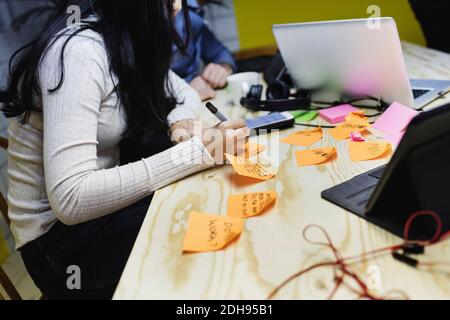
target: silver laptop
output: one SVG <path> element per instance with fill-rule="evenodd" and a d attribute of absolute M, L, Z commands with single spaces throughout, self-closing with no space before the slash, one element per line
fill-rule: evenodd
<path fill-rule="evenodd" d="M 391 18 L 381 18 L 377 19 L 363 19 L 275 25 L 273 31 L 283 58 L 296 87 L 300 89 L 311 90 L 313 94 L 313 101 L 331 103 L 337 101 L 346 101 L 368 97 L 383 101 L 390 104 L 396 101 L 416 109 L 420 109 L 441 96 L 445 95 L 450 89 L 450 81 L 440 80 L 409 80 L 401 45 L 395 21 Z M 374 103 L 367 100 L 360 100 L 359 105 L 368 105 Z"/>

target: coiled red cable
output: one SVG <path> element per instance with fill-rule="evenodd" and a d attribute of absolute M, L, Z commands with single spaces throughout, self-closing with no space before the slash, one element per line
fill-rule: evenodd
<path fill-rule="evenodd" d="M 308 242 L 312 244 L 328 247 L 333 253 L 335 260 L 333 261 L 318 263 L 301 270 L 288 278 L 273 290 L 267 298 L 272 300 L 277 294 L 281 290 L 292 281 L 313 270 L 325 267 L 333 267 L 335 285 L 327 299 L 332 299 L 342 285 L 346 285 L 350 290 L 356 294 L 358 299 L 384 300 L 389 299 L 395 299 L 390 295 L 397 293 L 401 299 L 409 299 L 407 294 L 399 290 L 393 290 L 382 296 L 373 295 L 366 284 L 357 274 L 350 270 L 350 266 L 361 261 L 365 258 L 383 253 L 397 253 L 412 245 L 417 245 L 423 248 L 442 241 L 446 239 L 450 235 L 450 231 L 442 235 L 442 222 L 439 216 L 435 212 L 429 211 L 418 211 L 411 215 L 407 220 L 405 224 L 403 233 L 405 241 L 401 244 L 377 249 L 362 253 L 358 255 L 344 258 L 332 241 L 330 236 L 324 228 L 318 225 L 307 225 L 303 231 L 303 238 Z M 419 216 L 429 216 L 435 221 L 436 225 L 435 232 L 432 238 L 422 241 L 410 240 L 410 232 L 412 224 Z M 311 240 L 307 235 L 308 231 L 315 228 L 322 232 L 327 242 L 320 242 Z M 408 257 L 406 258 L 415 261 L 415 266 L 432 266 L 445 263 L 429 262 L 423 263 Z M 356 289 L 345 282 L 346 277 L 354 280 L 358 286 Z"/>

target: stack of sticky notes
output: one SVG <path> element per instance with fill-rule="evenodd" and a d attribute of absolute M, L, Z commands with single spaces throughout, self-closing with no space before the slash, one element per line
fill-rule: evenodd
<path fill-rule="evenodd" d="M 392 143 L 393 145 L 397 146 L 400 142 L 405 132 L 408 125 L 419 113 L 415 110 L 405 106 L 397 102 L 395 102 L 385 111 L 373 125 L 372 128 L 379 132 L 383 133 L 385 135 L 385 139 Z"/>
<path fill-rule="evenodd" d="M 293 111 L 295 112 L 291 112 L 297 122 L 306 122 L 314 120 L 318 115 L 318 112 L 314 111 Z"/>
<path fill-rule="evenodd" d="M 354 108 L 352 105 L 348 104 L 345 104 L 334 107 L 325 109 L 319 112 L 319 117 L 323 119 L 332 124 L 336 124 L 345 121 L 346 116 L 350 113 L 354 112 L 358 112 L 358 109 Z"/>

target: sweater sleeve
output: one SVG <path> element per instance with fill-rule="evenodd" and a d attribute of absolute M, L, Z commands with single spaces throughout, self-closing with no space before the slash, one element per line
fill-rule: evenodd
<path fill-rule="evenodd" d="M 201 100 L 199 94 L 190 86 L 182 79 L 171 70 L 169 73 L 169 83 L 174 94 L 180 104 L 168 115 L 168 122 L 169 126 L 173 125 L 174 123 L 182 120 L 193 119 L 197 119 L 199 115 L 199 110 L 201 106 Z"/>
<path fill-rule="evenodd" d="M 119 210 L 149 195 L 156 190 L 189 175 L 213 166 L 214 161 L 199 140 L 195 138 L 149 158 L 123 166 L 107 169 L 97 169 L 97 130 L 100 106 L 106 90 L 105 78 L 109 76 L 108 60 L 103 46 L 94 40 L 76 37 L 69 42 L 64 54 L 64 81 L 61 88 L 53 93 L 48 92 L 58 83 L 59 73 L 59 59 L 62 39 L 58 41 L 46 54 L 41 65 L 39 76 L 42 98 L 44 126 L 43 131 L 45 183 L 47 190 L 47 195 L 53 212 L 61 222 L 70 225 L 92 220 Z"/>

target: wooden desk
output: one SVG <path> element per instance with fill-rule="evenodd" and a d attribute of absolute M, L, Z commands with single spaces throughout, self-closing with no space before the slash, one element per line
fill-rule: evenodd
<path fill-rule="evenodd" d="M 337 142 L 326 133 L 321 145 L 334 145 L 338 150 L 339 158 L 331 163 L 315 167 L 299 168 L 295 162 L 295 153 L 300 147 L 280 144 L 280 166 L 275 179 L 247 186 L 239 186 L 234 183 L 232 166 L 221 167 L 197 174 L 157 192 L 151 205 L 115 295 L 115 299 L 265 299 L 272 289 L 289 276 L 302 268 L 332 257 L 331 252 L 320 247 L 306 243 L 301 234 L 307 224 L 318 224 L 324 227 L 345 256 L 354 255 L 364 251 L 399 243 L 399 238 L 321 199 L 321 191 L 383 164 L 387 160 L 354 163 L 349 160 L 345 142 Z M 229 194 L 265 190 L 277 190 L 279 199 L 275 207 L 262 216 L 247 220 L 244 231 L 238 242 L 219 252 L 213 253 L 182 255 L 182 243 L 189 214 L 192 210 L 225 215 Z M 450 299 L 450 268 L 445 272 L 418 271 L 396 261 L 388 254 L 354 266 L 354 270 L 366 280 L 373 270 L 380 271 L 381 293 L 394 289 L 401 289 L 414 299 Z M 407 64 L 411 77 L 430 79 L 450 79 L 450 55 L 404 43 Z M 323 269 L 313 272 L 285 287 L 276 298 L 285 299 L 324 299 L 334 286 L 332 269 Z M 427 251 L 426 259 L 450 260 L 450 242 L 448 241 Z M 234 118 L 245 116 L 246 112 L 240 107 L 222 107 L 223 111 Z M 356 298 L 349 290 L 341 288 L 336 298 L 351 299 Z M 227 92 L 220 92 L 216 104 L 222 106 L 227 99 Z M 302 128 L 297 127 L 281 133 L 281 138 Z M 443 99 L 432 106 L 444 103 Z"/>

